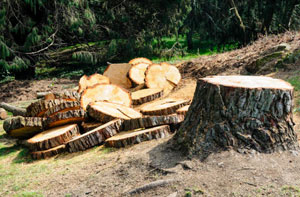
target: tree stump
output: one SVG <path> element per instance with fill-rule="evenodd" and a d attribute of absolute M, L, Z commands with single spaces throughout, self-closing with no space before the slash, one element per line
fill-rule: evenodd
<path fill-rule="evenodd" d="M 181 149 L 187 151 L 191 154 L 199 154 L 205 157 L 212 152 L 216 152 L 232 148 L 236 150 L 241 149 L 254 149 L 260 152 L 269 153 L 280 150 L 295 149 L 299 147 L 296 134 L 293 128 L 294 125 L 292 113 L 293 101 L 293 87 L 285 81 L 268 77 L 250 76 L 215 76 L 205 78 L 198 80 L 196 89 L 192 103 L 187 113 L 185 120 L 181 126 L 174 139 Z"/>

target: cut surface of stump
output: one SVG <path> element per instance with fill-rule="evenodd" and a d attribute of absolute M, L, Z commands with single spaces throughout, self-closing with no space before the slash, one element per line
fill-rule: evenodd
<path fill-rule="evenodd" d="M 145 115 L 166 115 L 176 113 L 176 110 L 190 103 L 190 100 L 186 100 L 170 99 L 165 99 L 163 100 L 157 101 L 146 105 L 141 108 L 141 113 Z"/>
<path fill-rule="evenodd" d="M 177 110 L 176 111 L 177 114 L 180 114 L 185 116 L 188 111 L 188 110 L 190 106 L 191 105 L 188 105 L 184 106 L 180 108 Z"/>
<path fill-rule="evenodd" d="M 80 135 L 79 130 L 77 124 L 73 124 L 69 125 L 66 125 L 50 129 L 42 132 L 31 138 L 27 140 L 27 144 L 30 150 L 35 151 L 41 151 L 46 150 L 62 145 L 75 137 Z"/>
<path fill-rule="evenodd" d="M 163 125 L 173 125 L 183 122 L 184 118 L 184 116 L 183 115 L 175 114 L 170 114 L 172 115 L 154 116 L 147 116 L 139 118 L 131 119 L 127 120 L 123 120 L 122 129 L 123 131 L 134 130 L 140 128 L 148 128 Z"/>
<path fill-rule="evenodd" d="M 93 86 L 96 84 L 109 84 L 110 82 L 109 78 L 103 75 L 96 73 L 90 76 L 89 77 L 85 75 L 80 78 L 79 83 L 79 87 L 78 91 L 79 93 L 83 92 L 86 88 Z"/>
<path fill-rule="evenodd" d="M 132 84 L 130 80 L 127 76 L 128 73 L 132 65 L 130 64 L 110 64 L 106 69 L 103 74 L 104 76 L 108 77 L 111 83 L 114 84 L 118 85 L 121 87 L 128 89 L 132 87 Z"/>
<path fill-rule="evenodd" d="M 43 119 L 38 117 L 29 117 L 15 116 L 17 117 L 12 117 L 5 120 L 3 124 L 3 127 L 5 131 L 6 131 L 8 135 L 13 137 L 22 139 L 25 138 L 29 138 L 38 133 L 42 131 L 43 127 Z"/>
<path fill-rule="evenodd" d="M 139 105 L 148 102 L 152 101 L 163 96 L 163 90 L 161 89 L 143 89 L 131 93 L 131 94 L 133 105 Z"/>
<path fill-rule="evenodd" d="M 118 119 L 111 121 L 96 128 L 73 139 L 66 143 L 66 147 L 69 152 L 74 152 L 83 151 L 89 148 L 99 145 L 105 141 L 105 139 L 106 139 L 115 135 L 119 132 L 122 122 L 122 120 Z"/>
<path fill-rule="evenodd" d="M 130 69 L 128 74 L 130 79 L 134 82 L 134 84 L 138 85 L 146 83 L 145 82 L 145 73 L 149 65 L 150 64 L 144 63 L 140 63 L 133 65 Z"/>
<path fill-rule="evenodd" d="M 166 63 L 161 64 L 163 65 L 155 64 L 153 64 L 149 66 L 146 72 L 145 81 L 147 87 L 150 88 L 156 88 L 163 89 L 166 93 L 170 92 L 173 88 L 177 86 L 177 85 L 180 81 L 181 77 L 179 70 L 174 66 L 170 65 Z"/>
<path fill-rule="evenodd" d="M 136 58 L 129 61 L 129 64 L 135 65 L 136 64 L 143 63 L 148 64 L 152 64 L 152 61 L 148 59 L 143 57 L 138 57 L 140 58 Z"/>
<path fill-rule="evenodd" d="M 4 120 L 8 118 L 8 115 L 6 110 L 2 108 L 0 108 L 0 120 Z"/>
<path fill-rule="evenodd" d="M 236 150 L 241 149 L 255 149 L 256 151 L 269 153 L 279 150 L 293 149 L 298 148 L 298 144 L 296 134 L 293 127 L 292 109 L 293 87 L 285 81 L 268 77 L 250 76 L 215 76 L 201 79 L 197 81 L 197 86 L 193 100 L 186 117 L 175 137 L 176 146 L 193 154 L 200 154 L 205 158 L 210 153 L 232 148 Z"/>
<path fill-rule="evenodd" d="M 84 121 L 86 117 L 86 114 L 84 110 L 82 109 L 78 109 L 80 110 L 74 110 L 63 112 L 59 112 L 54 115 L 47 117 L 43 122 L 43 124 L 44 128 L 50 128 L 67 124 L 76 123 L 80 123 Z"/>
<path fill-rule="evenodd" d="M 113 103 L 121 104 L 129 107 L 132 105 L 132 101 L 130 93 L 126 90 L 116 85 L 111 84 L 107 85 L 97 84 L 96 85 L 91 87 L 87 89 L 82 93 L 81 100 L 81 107 L 86 110 L 87 105 L 92 102 L 99 101 L 107 101 Z"/>
<path fill-rule="evenodd" d="M 64 112 L 72 110 L 77 110 L 81 108 L 80 103 L 81 102 L 75 101 L 66 101 L 62 103 L 54 106 L 47 109 L 43 116 L 45 117 L 49 117 L 55 115 L 60 112 Z"/>
<path fill-rule="evenodd" d="M 97 102 L 89 104 L 88 109 L 87 109 L 89 116 L 99 121 L 104 123 L 112 120 L 118 118 L 123 119 L 127 119 L 138 118 L 142 117 L 142 114 L 134 109 L 126 106 L 112 103 L 104 102 Z"/>
<path fill-rule="evenodd" d="M 105 142 L 106 146 L 119 148 L 121 147 L 125 147 L 129 145 L 132 145 L 140 143 L 144 141 L 148 141 L 154 139 L 164 138 L 170 135 L 171 134 L 169 125 L 162 125 L 162 126 L 136 131 L 129 131 L 121 132 L 116 135 L 112 137 L 107 139 Z"/>
<path fill-rule="evenodd" d="M 61 99 L 55 99 L 53 100 L 39 100 L 29 105 L 26 109 L 26 116 L 31 117 L 42 117 L 47 110 L 48 109 L 55 106 L 60 105 L 62 103 L 66 102 L 65 100 Z"/>
<path fill-rule="evenodd" d="M 65 145 L 61 145 L 47 150 L 32 152 L 30 154 L 33 159 L 44 159 L 52 157 L 61 153 L 65 152 Z"/>

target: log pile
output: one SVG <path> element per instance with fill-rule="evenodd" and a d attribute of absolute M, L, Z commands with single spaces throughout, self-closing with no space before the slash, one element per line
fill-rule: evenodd
<path fill-rule="evenodd" d="M 189 104 L 190 100 L 167 99 L 159 100 L 164 96 L 178 84 L 181 78 L 180 74 L 177 68 L 166 63 L 158 64 L 154 64 L 149 60 L 145 58 L 136 58 L 125 64 L 112 64 L 108 66 L 103 75 L 97 73 L 90 76 L 83 75 L 79 81 L 77 92 L 49 93 L 42 94 L 37 93 L 40 99 L 27 107 L 26 110 L 21 110 L 23 116 L 15 116 L 4 121 L 4 128 L 8 135 L 19 139 L 26 140 L 23 144 L 29 147 L 32 158 L 37 159 L 47 158 L 67 151 L 72 152 L 83 151 L 92 147 L 104 144 L 113 147 L 122 147 L 139 143 L 143 141 L 167 137 L 172 133 L 184 119 L 186 109 L 181 110 L 180 108 Z"/>

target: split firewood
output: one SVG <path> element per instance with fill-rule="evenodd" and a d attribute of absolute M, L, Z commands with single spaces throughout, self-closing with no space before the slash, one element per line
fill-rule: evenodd
<path fill-rule="evenodd" d="M 172 115 L 154 116 L 146 116 L 141 118 L 137 118 L 133 119 L 123 120 L 122 129 L 123 131 L 134 130 L 140 128 L 149 128 L 162 125 L 173 125 L 181 123 L 184 119 L 184 117 L 183 115 L 175 114 L 170 114 Z"/>
<path fill-rule="evenodd" d="M 122 119 L 126 119 L 139 118 L 143 115 L 134 109 L 126 106 L 113 103 L 103 102 L 96 102 L 90 104 L 87 109 L 89 116 L 99 121 L 104 123 L 112 120 L 118 118 Z"/>
<path fill-rule="evenodd" d="M 144 63 L 139 63 L 134 65 L 133 65 L 130 69 L 128 73 L 129 77 L 133 83 L 134 84 L 137 86 L 138 85 L 140 85 L 145 83 L 145 73 L 149 65 L 150 64 Z"/>
<path fill-rule="evenodd" d="M 52 157 L 61 153 L 65 152 L 65 145 L 61 145 L 47 150 L 32 152 L 30 152 L 31 157 L 34 159 L 45 159 L 51 157 Z"/>
<path fill-rule="evenodd" d="M 83 128 L 83 132 L 85 133 L 94 129 L 102 125 L 103 125 L 103 123 L 97 122 L 82 122 L 81 127 Z"/>
<path fill-rule="evenodd" d="M 190 106 L 191 105 L 186 105 L 180 108 L 175 112 L 178 114 L 180 114 L 185 116 Z"/>
<path fill-rule="evenodd" d="M 83 92 L 86 88 L 93 86 L 96 84 L 109 84 L 110 82 L 109 78 L 100 74 L 96 73 L 90 76 L 89 77 L 85 75 L 80 78 L 79 83 L 79 87 L 78 91 L 79 93 Z"/>
<path fill-rule="evenodd" d="M 148 102 L 152 101 L 163 96 L 163 90 L 161 89 L 142 89 L 144 90 L 139 90 L 131 93 L 131 94 L 133 105 L 139 105 Z"/>
<path fill-rule="evenodd" d="M 73 110 L 77 110 L 81 108 L 80 103 L 81 102 L 75 101 L 66 101 L 64 102 L 54 106 L 47 109 L 43 116 L 45 117 L 49 117 L 55 115 L 60 112 L 64 112 Z"/>
<path fill-rule="evenodd" d="M 160 126 L 152 128 L 136 131 L 127 131 L 121 132 L 112 137 L 107 139 L 105 142 L 106 146 L 119 148 L 121 147 L 125 147 L 129 145 L 137 144 L 142 142 L 154 139 L 164 138 L 170 135 L 171 133 L 169 125 L 162 125 L 164 126 Z"/>
<path fill-rule="evenodd" d="M 8 115 L 6 110 L 2 108 L 0 108 L 0 120 L 4 120 L 8 118 Z"/>
<path fill-rule="evenodd" d="M 44 128 L 50 128 L 67 124 L 76 123 L 80 123 L 84 121 L 86 117 L 86 114 L 84 110 L 82 109 L 78 109 L 80 110 L 72 110 L 63 112 L 59 112 L 46 118 L 43 122 Z"/>
<path fill-rule="evenodd" d="M 83 151 L 89 148 L 99 145 L 104 142 L 104 140 L 108 138 L 113 136 L 119 132 L 122 122 L 122 120 L 118 119 L 111 121 L 96 128 L 73 139 L 66 143 L 66 147 L 69 152 L 74 152 Z"/>
<path fill-rule="evenodd" d="M 130 80 L 127 75 L 130 68 L 131 68 L 131 64 L 110 64 L 106 69 L 103 74 L 104 76 L 108 77 L 111 83 L 120 86 L 120 87 L 128 89 L 132 87 L 132 84 Z"/>
<path fill-rule="evenodd" d="M 69 124 L 71 125 L 66 125 L 50 129 L 42 132 L 31 138 L 27 140 L 27 144 L 30 150 L 35 151 L 41 151 L 46 150 L 62 145 L 75 137 L 80 135 L 79 131 L 79 127 L 75 124 Z"/>
<path fill-rule="evenodd" d="M 9 112 L 10 112 L 15 116 L 25 116 L 26 114 L 26 109 L 21 108 L 19 107 L 13 106 L 9 104 L 2 102 L 0 104 L 0 108 L 2 108 Z"/>
<path fill-rule="evenodd" d="M 126 90 L 116 85 L 110 84 L 105 85 L 101 84 L 97 84 L 94 86 L 90 87 L 83 92 L 81 98 L 81 107 L 86 110 L 87 105 L 92 102 L 99 101 L 108 101 L 112 103 L 115 103 L 124 105 L 130 107 L 132 103 L 132 101 L 130 93 Z"/>
<path fill-rule="evenodd" d="M 141 63 L 150 64 L 152 64 L 152 61 L 148 59 L 143 57 L 138 57 L 140 58 L 136 58 L 129 61 L 129 64 L 133 65 Z"/>
<path fill-rule="evenodd" d="M 191 100 L 187 100 L 169 99 L 165 99 L 163 100 L 157 101 L 153 103 L 145 105 L 145 106 L 141 108 L 141 113 L 143 113 L 145 115 L 166 115 L 176 113 L 176 110 L 186 105 L 189 105 L 190 101 Z"/>
<path fill-rule="evenodd" d="M 27 117 L 17 116 L 15 117 L 9 118 L 4 121 L 3 126 L 4 129 L 9 136 L 22 139 L 27 138 L 29 138 L 38 133 L 42 131 L 43 127 L 43 118 L 35 117 Z"/>
<path fill-rule="evenodd" d="M 147 87 L 150 88 L 158 88 L 163 89 L 167 93 L 171 91 L 174 87 L 176 87 L 179 82 L 181 78 L 181 76 L 179 70 L 174 66 L 169 65 L 169 64 L 164 63 L 161 65 L 157 64 L 153 64 L 149 66 L 146 72 L 145 82 Z"/>

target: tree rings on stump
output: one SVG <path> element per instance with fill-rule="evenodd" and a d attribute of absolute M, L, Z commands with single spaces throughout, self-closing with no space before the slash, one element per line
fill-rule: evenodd
<path fill-rule="evenodd" d="M 52 157 L 61 153 L 65 152 L 65 145 L 61 145 L 47 150 L 32 152 L 30 154 L 33 159 L 45 159 L 51 157 Z"/>
<path fill-rule="evenodd" d="M 143 89 L 131 93 L 131 94 L 133 105 L 139 105 L 148 102 L 152 101 L 163 96 L 163 90 L 161 89 Z"/>
<path fill-rule="evenodd" d="M 5 131 L 6 131 L 8 135 L 17 138 L 29 138 L 38 133 L 42 131 L 43 127 L 43 118 L 35 117 L 27 117 L 17 116 L 15 117 L 9 118 L 4 121 L 3 127 Z"/>
<path fill-rule="evenodd" d="M 130 93 L 122 88 L 116 85 L 111 85 L 113 84 L 108 85 L 96 84 L 97 85 L 91 87 L 87 89 L 82 93 L 81 100 L 81 107 L 86 110 L 87 105 L 92 102 L 99 101 L 107 101 L 113 103 L 121 104 L 129 107 L 132 105 L 132 101 Z"/>
<path fill-rule="evenodd" d="M 88 104 L 88 109 L 87 109 L 89 116 L 99 121 L 104 123 L 112 120 L 117 118 L 124 119 L 140 118 L 143 115 L 134 109 L 126 106 L 113 103 L 103 102 L 96 102 L 89 105 Z"/>
<path fill-rule="evenodd" d="M 181 123 L 184 119 L 184 115 L 172 114 L 171 115 L 153 116 L 146 116 L 141 118 L 137 118 L 133 119 L 123 120 L 122 130 L 126 131 L 130 130 L 134 130 L 140 128 L 148 128 L 163 125 L 173 125 Z"/>
<path fill-rule="evenodd" d="M 130 64 L 110 64 L 106 69 L 103 74 L 104 76 L 108 77 L 111 83 L 114 84 L 119 85 L 120 87 L 128 89 L 132 87 L 132 84 L 130 80 L 127 76 L 128 72 L 132 65 Z"/>
<path fill-rule="evenodd" d="M 145 115 L 166 115 L 176 113 L 176 110 L 190 103 L 190 100 L 185 100 L 169 99 L 166 99 L 158 101 L 148 104 L 141 108 L 141 113 Z"/>
<path fill-rule="evenodd" d="M 66 125 L 50 129 L 42 132 L 31 138 L 27 140 L 27 144 L 30 150 L 35 151 L 41 151 L 50 149 L 56 147 L 65 143 L 69 141 L 73 138 L 80 135 L 79 130 L 77 124 L 73 124 L 69 125 Z"/>
<path fill-rule="evenodd" d="M 185 119 L 176 135 L 177 146 L 192 153 L 196 153 L 206 157 L 209 153 L 230 148 L 236 149 L 255 149 L 256 151 L 269 153 L 279 150 L 293 149 L 298 148 L 297 137 L 293 127 L 292 110 L 293 87 L 285 81 L 268 77 L 252 76 L 216 76 L 205 78 L 198 80 L 194 98 L 189 109 L 194 113 L 188 113 Z"/>
<path fill-rule="evenodd" d="M 170 127 L 167 125 L 162 125 L 164 126 L 160 126 L 152 128 L 136 131 L 129 131 L 121 132 L 105 141 L 106 146 L 119 148 L 122 147 L 126 147 L 126 146 L 140 143 L 144 141 L 148 141 L 154 139 L 164 138 L 170 135 Z"/>
<path fill-rule="evenodd" d="M 145 82 L 145 73 L 149 65 L 150 64 L 143 63 L 140 63 L 133 65 L 130 69 L 128 74 L 130 79 L 132 80 L 134 84 L 138 85 L 146 83 Z"/>
<path fill-rule="evenodd" d="M 73 139 L 67 143 L 66 142 L 66 147 L 69 152 L 72 152 L 83 151 L 94 146 L 99 145 L 104 142 L 104 140 L 108 138 L 113 136 L 119 132 L 122 122 L 122 120 L 118 119 L 111 121 L 96 128 L 84 134 Z"/>
<path fill-rule="evenodd" d="M 80 78 L 79 82 L 79 86 L 78 91 L 79 93 L 83 92 L 86 88 L 93 86 L 96 84 L 109 84 L 110 82 L 109 78 L 100 74 L 96 73 L 88 77 L 85 75 Z"/>
<path fill-rule="evenodd" d="M 140 58 L 136 58 L 129 61 L 129 64 L 133 65 L 141 63 L 150 64 L 152 64 L 152 61 L 148 59 L 143 57 L 138 57 Z"/>
<path fill-rule="evenodd" d="M 84 110 L 82 109 L 78 110 L 74 110 L 63 112 L 59 112 L 54 115 L 51 116 L 46 118 L 43 123 L 45 129 L 46 128 L 50 128 L 62 125 L 74 123 L 79 123 L 84 121 L 86 117 L 86 114 Z"/>
<path fill-rule="evenodd" d="M 177 114 L 180 114 L 185 116 L 188 111 L 188 110 L 190 106 L 191 105 L 188 105 L 184 106 L 180 108 L 177 110 L 176 111 Z"/>

